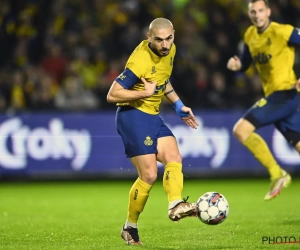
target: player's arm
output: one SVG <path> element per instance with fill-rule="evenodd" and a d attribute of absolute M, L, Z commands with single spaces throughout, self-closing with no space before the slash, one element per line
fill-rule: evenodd
<path fill-rule="evenodd" d="M 296 91 L 300 92 L 300 77 L 295 84 L 294 87 L 298 90 Z"/>
<path fill-rule="evenodd" d="M 286 25 L 285 25 L 283 30 L 282 28 L 282 33 L 283 39 L 285 39 L 287 41 L 288 45 L 293 46 L 299 46 L 300 44 L 300 29 L 298 28 L 296 28 L 290 25 Z M 295 84 L 294 87 L 298 90 L 296 91 L 300 92 L 300 77 Z"/>
<path fill-rule="evenodd" d="M 164 92 L 164 95 L 167 99 L 173 106 L 175 108 L 176 112 L 183 121 L 189 126 L 195 129 L 199 126 L 199 125 L 191 109 L 191 108 L 185 106 L 180 99 L 173 88 L 170 82 L 168 82 L 166 86 L 166 88 Z"/>
<path fill-rule="evenodd" d="M 251 56 L 249 48 L 246 43 L 244 43 L 241 58 L 237 57 L 239 56 L 234 56 L 229 59 L 227 64 L 227 68 L 230 70 L 235 71 L 245 71 L 248 69 L 252 62 L 252 56 Z"/>
<path fill-rule="evenodd" d="M 300 46 L 300 29 L 298 28 L 294 28 L 289 38 L 288 43 L 289 45 L 296 46 Z"/>
<path fill-rule="evenodd" d="M 153 95 L 155 91 L 157 83 L 155 82 L 151 82 L 153 83 L 147 82 L 144 78 L 140 78 L 144 84 L 144 90 L 139 91 L 137 90 L 131 90 L 132 86 L 140 81 L 140 80 L 130 69 L 126 69 L 123 73 L 119 75 L 113 83 L 107 95 L 107 101 L 110 103 L 124 102 L 136 100 L 148 97 Z"/>

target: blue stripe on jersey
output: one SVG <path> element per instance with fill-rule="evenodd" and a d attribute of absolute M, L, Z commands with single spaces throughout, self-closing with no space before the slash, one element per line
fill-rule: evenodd
<path fill-rule="evenodd" d="M 243 49 L 242 55 L 241 56 L 241 60 L 242 66 L 240 70 L 241 71 L 246 71 L 248 69 L 252 62 L 252 59 L 249 48 L 246 44 L 244 44 Z"/>
<path fill-rule="evenodd" d="M 117 82 L 123 87 L 126 89 L 130 89 L 132 86 L 138 82 L 139 82 L 139 78 L 129 69 L 127 68 L 116 78 L 116 82 Z"/>
<path fill-rule="evenodd" d="M 291 45 L 300 45 L 300 29 L 298 28 L 294 28 L 294 29 L 289 39 L 288 44 Z"/>

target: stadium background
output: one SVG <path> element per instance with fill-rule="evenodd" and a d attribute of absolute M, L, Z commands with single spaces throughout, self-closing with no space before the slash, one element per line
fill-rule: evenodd
<path fill-rule="evenodd" d="M 193 1 L 181 0 L 158 0 L 154 1 L 140 0 L 115 1 L 111 0 L 70 1 L 64 0 L 17 0 L 9 1 L 1 0 L 0 6 L 0 179 L 53 179 L 128 178 L 135 177 L 136 173 L 130 163 L 125 157 L 121 140 L 115 131 L 114 122 L 115 106 L 106 102 L 106 94 L 112 82 L 122 71 L 129 54 L 145 36 L 149 24 L 154 18 L 164 16 L 172 21 L 176 30 L 175 37 L 177 52 L 171 83 L 185 104 L 192 107 L 201 124 L 200 128 L 195 132 L 186 128 L 176 115 L 171 105 L 163 101 L 161 114 L 177 136 L 184 163 L 185 175 L 194 177 L 239 176 L 266 176 L 266 172 L 252 156 L 232 137 L 231 130 L 234 123 L 252 104 L 262 96 L 261 81 L 252 67 L 245 73 L 232 73 L 225 68 L 229 57 L 240 52 L 241 39 L 245 30 L 250 24 L 247 15 L 246 0 L 197 0 Z M 279 163 L 295 175 L 300 175 L 300 157 L 288 145 L 273 127 L 268 127 L 258 131 L 269 144 Z M 296 0 L 271 0 L 272 20 L 300 27 L 300 2 Z M 295 68 L 299 78 L 299 53 L 297 52 Z"/>

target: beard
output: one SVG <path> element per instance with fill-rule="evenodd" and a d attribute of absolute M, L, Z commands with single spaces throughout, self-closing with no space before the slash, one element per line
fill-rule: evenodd
<path fill-rule="evenodd" d="M 160 50 L 159 50 L 156 48 L 150 43 L 149 44 L 150 49 L 158 56 L 163 57 L 164 57 L 168 55 L 169 55 L 170 50 L 172 46 L 172 44 L 168 50 L 168 48 L 164 48 Z"/>

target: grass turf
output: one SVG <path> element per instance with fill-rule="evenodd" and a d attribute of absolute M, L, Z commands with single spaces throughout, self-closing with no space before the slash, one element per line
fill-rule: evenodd
<path fill-rule="evenodd" d="M 0 250 L 42 250 L 121 249 L 127 249 L 136 246 L 128 246 L 120 239 L 120 230 L 126 218 L 127 198 L 132 181 L 101 181 L 97 182 L 90 182 L 0 183 Z M 190 196 L 189 201 L 196 201 L 198 197 L 207 191 L 217 191 L 223 193 L 228 200 L 230 207 L 230 215 L 222 224 L 214 226 L 206 225 L 195 218 L 187 218 L 176 224 L 170 221 L 167 216 L 167 201 L 161 182 L 156 182 L 152 190 L 145 209 L 140 218 L 139 225 L 139 232 L 144 245 L 137 248 L 158 250 L 179 249 L 185 250 L 193 249 L 300 249 L 299 244 L 269 244 L 269 236 L 272 243 L 272 238 L 281 236 L 284 242 L 288 239 L 300 241 L 300 217 L 299 213 L 300 201 L 299 197 L 300 179 L 294 179 L 292 185 L 287 189 L 283 190 L 280 196 L 269 202 L 265 202 L 263 198 L 269 188 L 269 182 L 265 179 L 234 179 L 232 180 L 185 180 L 183 195 Z M 263 237 L 267 237 L 265 243 L 262 242 Z M 278 237 L 277 241 L 281 241 Z"/>

